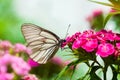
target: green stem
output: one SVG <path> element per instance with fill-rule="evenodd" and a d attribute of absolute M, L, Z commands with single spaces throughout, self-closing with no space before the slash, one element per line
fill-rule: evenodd
<path fill-rule="evenodd" d="M 108 66 L 106 65 L 103 70 L 103 79 L 106 80 L 108 80 L 106 78 L 106 74 Z"/>
<path fill-rule="evenodd" d="M 95 63 L 94 61 L 91 65 L 90 67 L 89 65 L 89 68 L 87 72 L 84 77 L 80 78 L 80 80 L 84 80 L 85 77 L 86 79 L 86 77 L 90 72 Z"/>
<path fill-rule="evenodd" d="M 72 62 L 67 65 L 58 75 L 55 79 L 56 80 L 57 80 L 64 74 L 66 70 L 68 70 L 69 67 L 75 65 L 77 65 L 78 64 L 80 60 L 79 59 L 77 60 Z"/>
<path fill-rule="evenodd" d="M 70 80 L 72 80 L 73 75 L 75 71 L 77 64 L 73 66 L 73 69 Z"/>
<path fill-rule="evenodd" d="M 58 80 L 63 74 L 69 67 L 68 64 L 58 75 L 55 79 L 56 80 Z"/>

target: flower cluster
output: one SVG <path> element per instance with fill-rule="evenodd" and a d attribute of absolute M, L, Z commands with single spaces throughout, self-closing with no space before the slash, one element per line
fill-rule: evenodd
<path fill-rule="evenodd" d="M 18 79 L 20 75 L 22 77 L 29 75 L 29 71 L 31 70 L 31 66 L 22 58 L 18 55 L 22 55 L 19 53 L 25 53 L 30 54 L 31 52 L 30 50 L 23 45 L 21 44 L 17 44 L 13 45 L 8 41 L 1 41 L 0 44 L 0 80 L 9 80 Z M 23 78 L 25 79 L 22 80 L 31 80 L 29 79 Z M 30 79 L 32 80 L 36 80 L 38 79 Z"/>
<path fill-rule="evenodd" d="M 81 49 L 87 52 L 88 53 L 94 52 L 98 55 L 102 57 L 107 57 L 111 55 L 116 57 L 120 55 L 119 50 L 120 52 L 120 34 L 114 33 L 111 31 L 103 30 L 96 32 L 92 30 L 87 30 L 89 31 L 85 31 L 82 33 L 78 32 L 76 33 L 70 37 L 70 36 L 66 38 L 66 42 L 62 44 L 65 45 L 63 46 L 67 45 L 73 50 L 77 50 Z"/>

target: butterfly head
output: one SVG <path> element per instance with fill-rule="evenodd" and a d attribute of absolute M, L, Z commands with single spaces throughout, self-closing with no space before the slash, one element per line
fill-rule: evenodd
<path fill-rule="evenodd" d="M 60 46 L 63 47 L 65 42 L 67 41 L 65 39 L 61 39 L 60 42 Z"/>

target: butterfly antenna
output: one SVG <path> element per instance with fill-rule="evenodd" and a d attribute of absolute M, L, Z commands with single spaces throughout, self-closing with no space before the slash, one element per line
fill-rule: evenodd
<path fill-rule="evenodd" d="M 69 24 L 67 29 L 65 39 L 67 37 L 69 33 L 68 34 L 69 27 L 70 29 L 71 24 Z"/>

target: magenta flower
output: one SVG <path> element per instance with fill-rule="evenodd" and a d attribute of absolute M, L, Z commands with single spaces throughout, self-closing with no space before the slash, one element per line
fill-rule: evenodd
<path fill-rule="evenodd" d="M 82 48 L 86 50 L 88 52 L 92 52 L 96 47 L 97 49 L 98 44 L 98 40 L 96 39 L 88 39 L 85 44 L 82 45 Z"/>
<path fill-rule="evenodd" d="M 30 58 L 27 62 L 31 67 L 35 67 L 39 66 L 39 64 L 31 59 Z"/>
<path fill-rule="evenodd" d="M 26 63 L 22 58 L 14 56 L 12 59 L 12 64 L 11 65 L 13 69 L 16 73 L 16 74 L 21 75 L 27 75 L 31 68 L 29 65 L 29 64 Z"/>
<path fill-rule="evenodd" d="M 85 38 L 96 38 L 96 34 L 95 31 L 91 30 L 87 30 L 89 31 L 85 31 L 78 37 Z"/>
<path fill-rule="evenodd" d="M 112 54 L 114 53 L 115 49 L 113 45 L 109 43 L 101 43 L 103 44 L 99 44 L 98 47 L 97 54 L 101 56 L 102 57 L 107 57 Z"/>
<path fill-rule="evenodd" d="M 119 37 L 114 33 L 110 30 L 109 31 L 105 30 L 102 30 L 96 33 L 97 35 L 98 40 L 102 41 L 100 42 L 112 41 L 120 39 L 120 37 Z"/>
<path fill-rule="evenodd" d="M 94 11 L 93 14 L 94 17 L 98 16 L 102 14 L 103 14 L 102 10 L 98 10 L 98 9 Z"/>
<path fill-rule="evenodd" d="M 77 39 L 73 42 L 72 47 L 72 49 L 76 49 L 80 48 L 84 43 L 85 45 L 86 40 L 81 38 Z"/>

